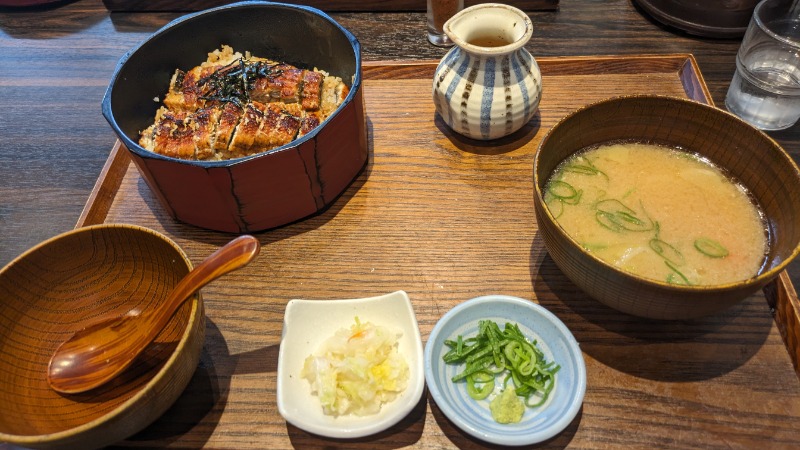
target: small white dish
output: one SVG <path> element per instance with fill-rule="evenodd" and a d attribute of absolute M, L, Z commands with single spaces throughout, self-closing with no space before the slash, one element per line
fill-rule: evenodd
<path fill-rule="evenodd" d="M 422 342 L 415 314 L 408 295 L 402 290 L 382 296 L 359 299 L 337 300 L 290 300 L 286 307 L 278 360 L 277 401 L 279 412 L 287 422 L 310 433 L 333 438 L 357 438 L 377 433 L 390 427 L 405 417 L 419 402 L 425 386 Z M 312 395 L 310 383 L 300 375 L 306 358 L 317 351 L 322 342 L 335 334 L 338 329 L 351 327 L 356 316 L 363 322 L 370 322 L 377 326 L 383 326 L 403 332 L 398 341 L 398 350 L 408 363 L 410 374 L 407 388 L 393 401 L 382 405 L 380 412 L 374 415 L 361 417 L 353 415 L 335 417 L 324 414 L 320 401 L 316 396 Z"/>
<path fill-rule="evenodd" d="M 429 391 L 437 405 L 449 420 L 465 432 L 488 443 L 517 446 L 535 444 L 546 440 L 558 434 L 572 422 L 582 405 L 587 383 L 585 364 L 578 342 L 564 324 L 555 315 L 534 302 L 515 297 L 500 295 L 490 295 L 472 299 L 458 305 L 446 313 L 437 323 L 431 333 L 425 347 L 425 375 Z M 527 408 L 520 423 L 499 424 L 491 416 L 488 399 L 479 401 L 471 398 L 467 393 L 464 383 L 453 383 L 450 379 L 464 369 L 464 364 L 446 364 L 441 357 L 450 350 L 443 341 L 456 339 L 459 334 L 465 338 L 477 335 L 479 320 L 494 320 L 502 329 L 506 322 L 516 323 L 524 335 L 531 341 L 536 340 L 547 361 L 554 361 L 561 366 L 555 377 L 556 384 L 545 404 L 536 408 Z"/>

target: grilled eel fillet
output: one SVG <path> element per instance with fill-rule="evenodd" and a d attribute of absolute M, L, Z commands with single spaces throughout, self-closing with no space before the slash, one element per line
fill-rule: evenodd
<path fill-rule="evenodd" d="M 258 153 L 287 144 L 317 127 L 341 104 L 349 90 L 340 78 L 330 76 L 320 71 L 299 69 L 290 65 L 261 58 L 245 58 L 224 45 L 223 48 L 209 55 L 209 61 L 186 72 L 177 70 L 173 76 L 163 106 L 157 111 L 153 125 L 141 132 L 139 144 L 146 149 L 167 156 L 183 159 L 210 160 L 231 159 Z"/>

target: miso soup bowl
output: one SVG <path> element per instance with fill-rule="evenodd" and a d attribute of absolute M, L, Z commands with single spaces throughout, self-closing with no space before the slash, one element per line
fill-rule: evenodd
<path fill-rule="evenodd" d="M 657 96 L 629 96 L 605 100 L 583 107 L 560 120 L 547 134 L 541 142 L 534 160 L 535 210 L 538 226 L 548 252 L 556 264 L 567 277 L 590 296 L 608 306 L 625 313 L 646 318 L 672 320 L 697 318 L 721 311 L 748 297 L 774 279 L 800 252 L 800 172 L 791 157 L 771 138 L 733 115 L 715 107 L 685 99 Z M 632 140 L 678 147 L 700 154 L 741 182 L 749 191 L 763 210 L 768 234 L 768 253 L 761 270 L 753 277 L 734 283 L 707 286 L 670 284 L 640 277 L 604 262 L 586 250 L 559 225 L 545 204 L 543 196 L 546 183 L 558 164 L 573 153 L 588 146 L 619 140 Z"/>
<path fill-rule="evenodd" d="M 326 14 L 312 7 L 266 2 L 241 2 L 186 15 L 166 25 L 120 59 L 102 102 L 103 114 L 126 148 L 144 180 L 168 214 L 179 221 L 211 230 L 238 233 L 259 231 L 285 225 L 325 210 L 341 195 L 364 167 L 368 154 L 361 74 L 361 49 L 356 38 Z M 153 99 L 163 97 L 168 90 L 170 78 L 176 69 L 188 70 L 207 60 L 208 54 L 224 44 L 237 51 L 284 62 L 306 69 L 318 68 L 342 79 L 350 90 L 342 105 L 322 124 L 311 132 L 286 145 L 263 153 L 225 161 L 190 161 L 171 158 L 148 151 L 138 144 L 139 133 L 153 122 L 159 103 Z"/>

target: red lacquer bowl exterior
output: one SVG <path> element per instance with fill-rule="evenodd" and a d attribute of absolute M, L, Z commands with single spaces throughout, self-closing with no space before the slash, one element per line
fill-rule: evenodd
<path fill-rule="evenodd" d="M 333 203 L 363 169 L 368 157 L 367 130 L 361 81 L 360 45 L 353 35 L 322 12 L 311 7 L 265 2 L 242 2 L 185 16 L 165 26 L 120 61 L 103 102 L 103 113 L 129 152 L 139 172 L 167 212 L 179 221 L 207 229 L 234 233 L 255 232 L 281 226 L 323 211 Z M 320 68 L 342 78 L 351 88 L 342 106 L 314 131 L 285 146 L 256 155 L 227 161 L 186 161 L 162 156 L 146 150 L 137 144 L 139 132 L 151 122 L 157 108 L 152 99 L 166 93 L 170 75 L 176 68 L 190 68 L 205 60 L 206 54 L 224 43 L 237 50 L 284 61 L 303 67 Z"/>

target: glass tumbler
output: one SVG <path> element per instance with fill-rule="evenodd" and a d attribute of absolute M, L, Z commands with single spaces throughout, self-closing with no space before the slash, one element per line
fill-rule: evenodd
<path fill-rule="evenodd" d="M 800 119 L 800 0 L 763 0 L 756 7 L 736 58 L 736 70 L 725 100 L 727 109 L 752 125 L 762 130 L 780 130 L 790 127 Z"/>
<path fill-rule="evenodd" d="M 454 44 L 443 31 L 443 27 L 445 22 L 458 12 L 464 8 L 464 0 L 427 0 L 427 39 L 434 45 L 442 47 L 449 47 Z"/>

